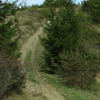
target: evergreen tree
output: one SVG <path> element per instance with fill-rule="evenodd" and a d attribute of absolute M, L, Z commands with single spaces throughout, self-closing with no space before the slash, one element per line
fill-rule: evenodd
<path fill-rule="evenodd" d="M 70 0 L 61 0 L 63 1 L 59 2 L 61 6 L 60 7 L 58 12 L 56 12 L 56 8 L 52 7 L 50 8 L 51 12 L 50 17 L 50 23 L 44 28 L 47 33 L 47 38 L 43 38 L 42 41 L 43 44 L 45 48 L 48 53 L 45 54 L 45 58 L 47 65 L 48 72 L 49 71 L 54 72 L 55 67 L 54 69 L 52 66 L 51 58 L 52 59 L 53 59 L 55 63 L 59 63 L 60 57 L 59 59 L 59 54 L 63 52 L 63 50 L 68 51 L 72 50 L 74 51 L 76 47 L 76 45 L 79 45 L 79 35 L 80 37 L 79 29 L 78 20 L 75 15 L 74 6 L 73 2 Z M 47 67 L 43 68 L 46 69 L 46 68 Z"/>
<path fill-rule="evenodd" d="M 54 0 L 45 0 L 44 4 L 47 6 L 50 6 L 51 3 L 54 3 Z"/>
<path fill-rule="evenodd" d="M 85 11 L 89 12 L 89 13 L 91 16 L 93 22 L 96 23 L 100 23 L 100 1 L 98 0 L 86 0 L 88 1 L 84 1 L 82 5 L 83 11 Z"/>
<path fill-rule="evenodd" d="M 89 7 L 90 9 L 89 5 L 89 1 L 88 0 L 86 1 L 84 0 L 82 3 L 82 10 L 88 12 L 89 12 Z"/>
<path fill-rule="evenodd" d="M 90 89 L 91 87 L 91 83 L 93 86 L 96 82 L 95 78 L 98 72 L 99 66 L 98 68 L 99 63 L 98 60 L 99 58 L 96 54 L 85 49 L 85 45 L 88 45 L 81 42 L 92 40 L 93 43 L 95 39 L 96 40 L 98 41 L 100 40 L 96 38 L 100 36 L 98 33 L 94 32 L 93 28 L 89 27 L 88 26 L 87 24 L 91 25 L 89 23 L 82 13 L 75 13 L 74 5 L 72 1 L 73 0 L 63 0 L 59 2 L 55 5 L 60 5 L 58 10 L 53 3 L 50 8 L 50 13 L 46 13 L 45 16 L 49 16 L 47 18 L 49 19 L 49 23 L 46 24 L 46 27 L 44 27 L 45 32 L 47 33 L 47 37 L 41 38 L 40 39 L 45 49 L 44 55 L 45 63 L 47 64 L 42 66 L 43 70 L 44 70 L 51 73 L 55 73 L 59 74 L 62 78 L 63 81 L 66 85 L 79 87 L 83 89 Z"/>
<path fill-rule="evenodd" d="M 7 2 L 2 3 L 2 1 L 0 1 L 0 52 L 4 51 L 8 54 L 11 54 L 15 52 L 17 48 L 18 40 L 18 38 L 17 38 L 14 40 L 11 39 L 15 37 L 13 36 L 16 36 L 18 31 L 18 22 L 17 24 L 16 20 L 10 19 L 9 16 L 14 15 L 16 12 L 18 8 L 16 4 L 16 2 L 11 3 Z M 10 20 L 6 21 L 7 17 L 9 19 Z"/>
<path fill-rule="evenodd" d="M 90 4 L 89 2 L 90 6 L 90 13 L 92 17 L 93 22 L 100 23 L 100 1 L 98 0 L 90 0 Z"/>
<path fill-rule="evenodd" d="M 48 6 L 48 7 L 52 5 L 58 7 L 56 6 L 60 6 L 61 0 L 45 0 L 44 5 Z M 58 3 L 59 3 L 59 4 L 58 5 Z M 64 4 L 64 3 L 63 2 L 63 4 Z"/>

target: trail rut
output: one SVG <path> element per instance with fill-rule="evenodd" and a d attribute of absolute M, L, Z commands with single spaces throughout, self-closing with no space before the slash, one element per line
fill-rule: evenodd
<path fill-rule="evenodd" d="M 25 59 L 28 52 L 31 51 L 32 53 L 31 58 L 32 56 L 31 62 L 33 73 L 34 73 L 36 77 L 35 77 L 37 80 L 39 84 L 31 82 L 30 82 L 28 79 L 26 83 L 26 87 L 27 88 L 23 89 L 23 91 L 27 96 L 29 100 L 65 100 L 61 94 L 52 86 L 48 84 L 41 79 L 41 76 L 36 67 L 37 67 L 35 64 L 35 59 L 36 61 L 35 57 L 36 53 L 35 55 L 36 48 L 38 45 L 39 41 L 39 37 L 37 36 L 42 35 L 43 35 L 43 30 L 41 26 L 35 33 L 36 34 L 34 34 L 25 42 L 20 51 L 22 53 L 21 58 L 21 63 L 24 64 Z"/>

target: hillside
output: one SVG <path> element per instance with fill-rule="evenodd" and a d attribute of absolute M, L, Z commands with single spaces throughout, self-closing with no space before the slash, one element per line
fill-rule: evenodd
<path fill-rule="evenodd" d="M 66 86 L 61 82 L 59 80 L 55 74 L 54 75 L 45 73 L 40 71 L 40 66 L 44 61 L 41 57 L 43 53 L 42 52 L 44 51 L 44 47 L 41 44 L 39 40 L 39 36 L 45 37 L 45 34 L 42 27 L 38 21 L 37 16 L 38 18 L 39 14 L 42 14 L 38 12 L 41 11 L 41 8 L 34 8 L 33 6 L 33 8 L 20 11 L 17 12 L 16 17 L 17 17 L 19 21 L 19 25 L 20 29 L 23 33 L 24 34 L 20 34 L 21 37 L 19 41 L 19 47 L 17 52 L 21 52 L 21 56 L 19 60 L 21 61 L 21 63 L 25 69 L 27 71 L 25 88 L 23 90 L 21 94 L 11 93 L 13 94 L 4 100 L 99 100 L 100 98 L 100 88 L 97 84 L 97 87 L 95 86 L 93 91 L 87 91 L 75 88 L 70 88 Z M 97 75 L 96 79 L 97 79 L 99 85 L 100 79 L 100 75 Z M 41 23 L 45 25 L 45 20 L 44 19 Z M 95 91 L 95 87 L 98 88 L 98 91 Z M 98 28 L 99 24 L 98 26 L 94 25 L 94 27 Z M 88 48 L 90 49 L 93 47 Z M 86 47 L 87 50 L 88 47 Z"/>
<path fill-rule="evenodd" d="M 21 58 L 18 60 L 21 60 L 21 62 L 25 68 L 26 71 L 27 69 L 27 79 L 26 86 L 23 90 L 23 94 L 22 96 L 14 94 L 11 94 L 13 95 L 5 100 L 38 100 L 36 99 L 41 100 L 54 100 L 52 99 L 59 100 L 64 100 L 63 96 L 61 96 L 59 92 L 51 85 L 50 85 L 41 78 L 41 74 L 38 72 L 38 68 L 39 68 L 38 64 L 37 64 L 39 60 L 41 60 L 40 56 L 43 50 L 43 48 L 40 44 L 39 42 L 39 38 L 38 36 L 43 34 L 43 30 L 40 26 L 37 20 L 36 19 L 35 15 L 28 11 L 21 11 L 23 12 L 18 12 L 18 16 L 19 18 L 18 18 L 20 22 L 19 25 L 20 25 L 20 29 L 25 33 L 23 34 L 22 34 L 20 42 L 19 40 L 20 44 L 20 50 L 19 50 L 22 54 L 21 53 Z M 19 14 L 21 14 L 24 13 L 24 16 L 21 16 L 19 17 Z M 25 24 L 24 26 L 25 21 L 27 22 L 31 22 L 29 24 Z M 35 26 L 30 26 L 30 24 L 31 23 Z M 35 23 L 34 21 L 35 19 Z M 37 27 L 36 25 L 37 23 Z M 28 60 L 30 61 L 27 61 Z"/>

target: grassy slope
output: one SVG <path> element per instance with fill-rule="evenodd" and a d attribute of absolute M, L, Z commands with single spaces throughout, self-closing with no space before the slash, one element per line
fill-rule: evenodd
<path fill-rule="evenodd" d="M 79 89 L 66 86 L 62 83 L 59 81 L 57 80 L 60 80 L 55 77 L 53 76 L 55 75 L 51 75 L 45 74 L 43 72 L 42 78 L 43 76 L 43 80 L 44 78 L 46 82 L 47 81 L 50 85 L 51 84 L 55 87 L 56 87 L 59 92 L 64 96 L 65 100 L 100 100 L 100 88 L 98 91 L 92 90 L 94 91 L 87 91 Z"/>
<path fill-rule="evenodd" d="M 61 94 L 65 99 L 66 100 L 100 100 L 100 90 L 96 91 L 95 90 L 91 91 L 86 91 L 74 88 L 70 88 L 66 86 L 65 86 L 60 82 L 58 80 L 56 76 L 54 75 L 49 75 L 45 73 L 41 73 L 40 71 L 41 78 L 44 80 L 45 80 L 46 83 L 50 84 L 54 87 L 56 87 L 57 91 L 59 91 Z M 36 24 L 34 23 L 37 23 L 36 16 L 33 18 L 34 14 L 36 10 L 36 7 L 34 11 L 33 7 L 32 9 L 23 11 L 17 13 L 19 14 L 15 16 L 18 18 L 19 18 L 20 24 L 20 28 L 24 33 L 21 37 L 20 43 L 22 46 L 24 42 L 39 28 L 36 28 L 40 25 L 38 23 L 37 26 L 35 26 Z M 40 57 L 42 47 L 38 46 L 40 47 L 37 46 L 35 50 L 35 61 L 36 65 L 39 65 L 42 60 Z M 9 99 L 9 98 L 6 100 L 29 100 L 25 94 L 21 95 L 16 95 L 13 97 Z M 31 56 L 32 52 L 30 50 L 27 54 L 27 55 L 25 59 L 25 63 L 26 61 L 25 65 L 28 67 L 32 66 L 31 65 Z M 36 76 L 31 72 L 32 71 L 28 72 L 28 79 L 32 82 L 36 84 L 38 84 L 37 80 L 34 77 Z M 44 96 L 42 96 L 42 100 L 46 100 L 48 99 Z M 99 88 L 98 86 L 97 88 Z"/>

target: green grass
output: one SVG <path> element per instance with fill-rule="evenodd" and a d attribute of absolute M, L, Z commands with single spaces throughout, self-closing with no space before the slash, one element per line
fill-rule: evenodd
<path fill-rule="evenodd" d="M 43 96 L 43 98 L 42 96 L 43 100 L 48 100 L 47 97 Z"/>
<path fill-rule="evenodd" d="M 65 86 L 62 82 L 58 81 L 60 79 L 57 79 L 57 77 L 53 75 L 43 74 L 42 77 L 46 82 L 52 85 L 57 88 L 57 89 L 62 95 L 65 99 L 66 100 L 100 100 L 100 90 L 96 91 L 83 90 L 71 87 Z M 100 87 L 100 84 L 99 85 Z"/>
<path fill-rule="evenodd" d="M 27 54 L 26 59 L 25 57 L 25 61 L 30 61 L 31 63 L 31 56 L 32 52 L 30 50 Z"/>
<path fill-rule="evenodd" d="M 34 73 L 33 72 L 29 72 L 31 73 L 28 73 L 28 77 L 29 81 L 38 83 L 34 77 L 35 77 Z"/>
<path fill-rule="evenodd" d="M 25 25 L 33 26 L 33 21 L 31 20 L 27 20 L 24 22 L 24 26 Z"/>
<path fill-rule="evenodd" d="M 35 75 L 34 75 L 31 63 L 31 58 L 32 52 L 30 50 L 27 54 L 26 58 L 25 59 L 25 65 L 27 70 L 27 74 L 29 81 L 38 83 L 35 78 Z"/>
<path fill-rule="evenodd" d="M 26 69 L 27 73 L 31 71 L 32 70 L 31 65 L 31 56 L 32 52 L 30 51 L 29 51 L 26 56 L 24 63 L 24 65 Z"/>
<path fill-rule="evenodd" d="M 22 46 L 20 45 L 19 44 L 17 51 L 16 49 L 15 55 L 19 55 L 20 56 L 21 55 L 20 50 Z"/>

